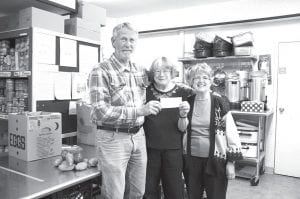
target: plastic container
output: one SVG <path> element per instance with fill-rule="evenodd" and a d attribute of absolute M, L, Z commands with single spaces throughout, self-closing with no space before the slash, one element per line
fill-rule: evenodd
<path fill-rule="evenodd" d="M 232 42 L 233 46 L 253 46 L 253 36 L 252 32 L 247 32 L 243 33 L 236 35 L 232 37 L 230 37 Z"/>

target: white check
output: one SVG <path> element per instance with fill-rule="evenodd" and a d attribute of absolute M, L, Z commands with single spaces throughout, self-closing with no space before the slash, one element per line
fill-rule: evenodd
<path fill-rule="evenodd" d="M 180 97 L 171 97 L 167 98 L 160 98 L 160 103 L 162 108 L 176 108 L 180 106 L 178 105 L 182 102 L 182 98 Z"/>

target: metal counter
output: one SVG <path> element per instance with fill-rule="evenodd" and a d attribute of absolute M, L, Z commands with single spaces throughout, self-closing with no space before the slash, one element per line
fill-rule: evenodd
<path fill-rule="evenodd" d="M 100 177 L 100 172 L 95 168 L 89 168 L 83 171 L 60 171 L 58 168 L 54 167 L 53 163 L 57 156 L 55 157 L 49 158 L 28 162 L 12 157 L 8 156 L 8 154 L 4 154 L 0 159 L 0 198 L 7 199 L 30 198 L 40 198 L 62 190 L 85 181 L 98 177 Z M 83 149 L 82 153 L 84 158 L 88 158 L 95 157 L 96 153 L 96 148 L 91 146 L 85 145 L 80 145 Z"/>

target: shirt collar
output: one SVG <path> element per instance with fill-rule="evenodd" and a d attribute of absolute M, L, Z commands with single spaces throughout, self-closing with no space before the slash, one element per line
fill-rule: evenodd
<path fill-rule="evenodd" d="M 134 63 L 133 65 L 131 61 L 129 61 L 129 66 L 125 66 L 125 65 L 119 62 L 119 61 L 113 53 L 111 56 L 112 63 L 113 62 L 116 66 L 118 71 L 121 72 L 128 71 L 129 73 L 130 69 L 130 65 L 131 66 L 131 70 L 132 72 L 136 72 L 137 70 Z"/>

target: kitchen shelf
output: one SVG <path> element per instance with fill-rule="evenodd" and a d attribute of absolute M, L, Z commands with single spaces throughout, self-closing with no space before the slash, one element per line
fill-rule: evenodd
<path fill-rule="evenodd" d="M 213 57 L 201 58 L 185 57 L 177 59 L 184 64 L 184 68 L 188 68 L 192 65 L 196 64 L 197 63 L 202 63 L 204 62 L 208 64 L 214 69 L 219 68 L 223 68 L 227 70 L 225 71 L 244 70 L 251 71 L 257 60 L 257 56 L 227 56 L 225 57 Z"/>
<path fill-rule="evenodd" d="M 0 113 L 0 119 L 3 120 L 8 120 L 8 114 L 6 113 Z"/>
<path fill-rule="evenodd" d="M 201 58 L 187 57 L 179 58 L 178 61 L 186 62 L 190 62 L 205 61 L 233 61 L 239 59 L 237 60 L 245 61 L 249 61 L 249 60 L 253 61 L 257 61 L 257 56 L 228 56 L 224 57 L 213 57 Z"/>
<path fill-rule="evenodd" d="M 1 71 L 0 73 L 0 77 L 3 78 L 26 78 L 31 76 L 31 71 Z"/>
<path fill-rule="evenodd" d="M 270 110 L 262 112 L 247 112 L 236 110 L 233 110 L 229 111 L 233 114 L 238 115 L 243 115 L 250 116 L 248 115 L 257 116 L 269 116 L 273 114 L 273 111 Z"/>

